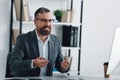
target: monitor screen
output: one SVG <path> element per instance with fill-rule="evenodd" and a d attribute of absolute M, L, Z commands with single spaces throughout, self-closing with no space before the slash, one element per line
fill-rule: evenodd
<path fill-rule="evenodd" d="M 108 67 L 107 74 L 120 74 L 120 27 L 116 27 L 115 31 L 112 45 L 111 50 L 109 63 Z"/>

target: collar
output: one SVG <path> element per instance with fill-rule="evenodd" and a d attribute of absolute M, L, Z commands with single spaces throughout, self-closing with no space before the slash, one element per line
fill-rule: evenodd
<path fill-rule="evenodd" d="M 40 38 L 37 33 L 37 30 L 35 28 L 36 37 L 37 35 L 37 40 L 43 42 Z M 49 40 L 49 34 L 48 36 L 45 42 L 48 42 Z"/>

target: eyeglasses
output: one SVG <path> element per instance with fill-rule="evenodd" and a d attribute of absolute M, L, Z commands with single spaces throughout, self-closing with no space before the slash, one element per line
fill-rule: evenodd
<path fill-rule="evenodd" d="M 49 22 L 53 22 L 55 20 L 53 19 L 48 19 L 50 20 L 44 19 L 37 18 L 34 20 L 40 20 L 38 21 L 45 22 L 46 24 L 47 20 Z"/>

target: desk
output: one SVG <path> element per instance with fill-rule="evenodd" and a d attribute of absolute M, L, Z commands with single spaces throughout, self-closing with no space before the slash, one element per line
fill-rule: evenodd
<path fill-rule="evenodd" d="M 42 77 L 23 77 L 25 78 L 21 77 L 8 78 L 2 79 L 5 80 L 120 80 L 120 78 L 110 78 L 98 77 L 94 77 L 90 76 L 92 77 L 88 76 L 90 77 L 86 76 L 50 76 L 52 77 L 46 76 L 48 77 L 44 76 L 40 76 Z"/>

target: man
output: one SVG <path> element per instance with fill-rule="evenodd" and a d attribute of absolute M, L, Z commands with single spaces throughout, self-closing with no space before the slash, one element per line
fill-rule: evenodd
<path fill-rule="evenodd" d="M 34 23 L 36 27 L 34 31 L 29 32 L 25 34 L 19 35 L 17 38 L 15 47 L 11 53 L 10 62 L 9 60 L 12 75 L 17 77 L 36 76 L 52 76 L 53 67 L 55 66 L 55 67 L 58 71 L 63 73 L 68 72 L 70 68 L 70 64 L 68 60 L 63 59 L 63 56 L 61 52 L 61 48 L 59 40 L 55 35 L 50 34 L 51 32 L 52 22 L 53 20 L 51 16 L 50 10 L 46 9 L 48 8 L 40 7 L 42 8 L 38 8 L 34 14 Z"/>

